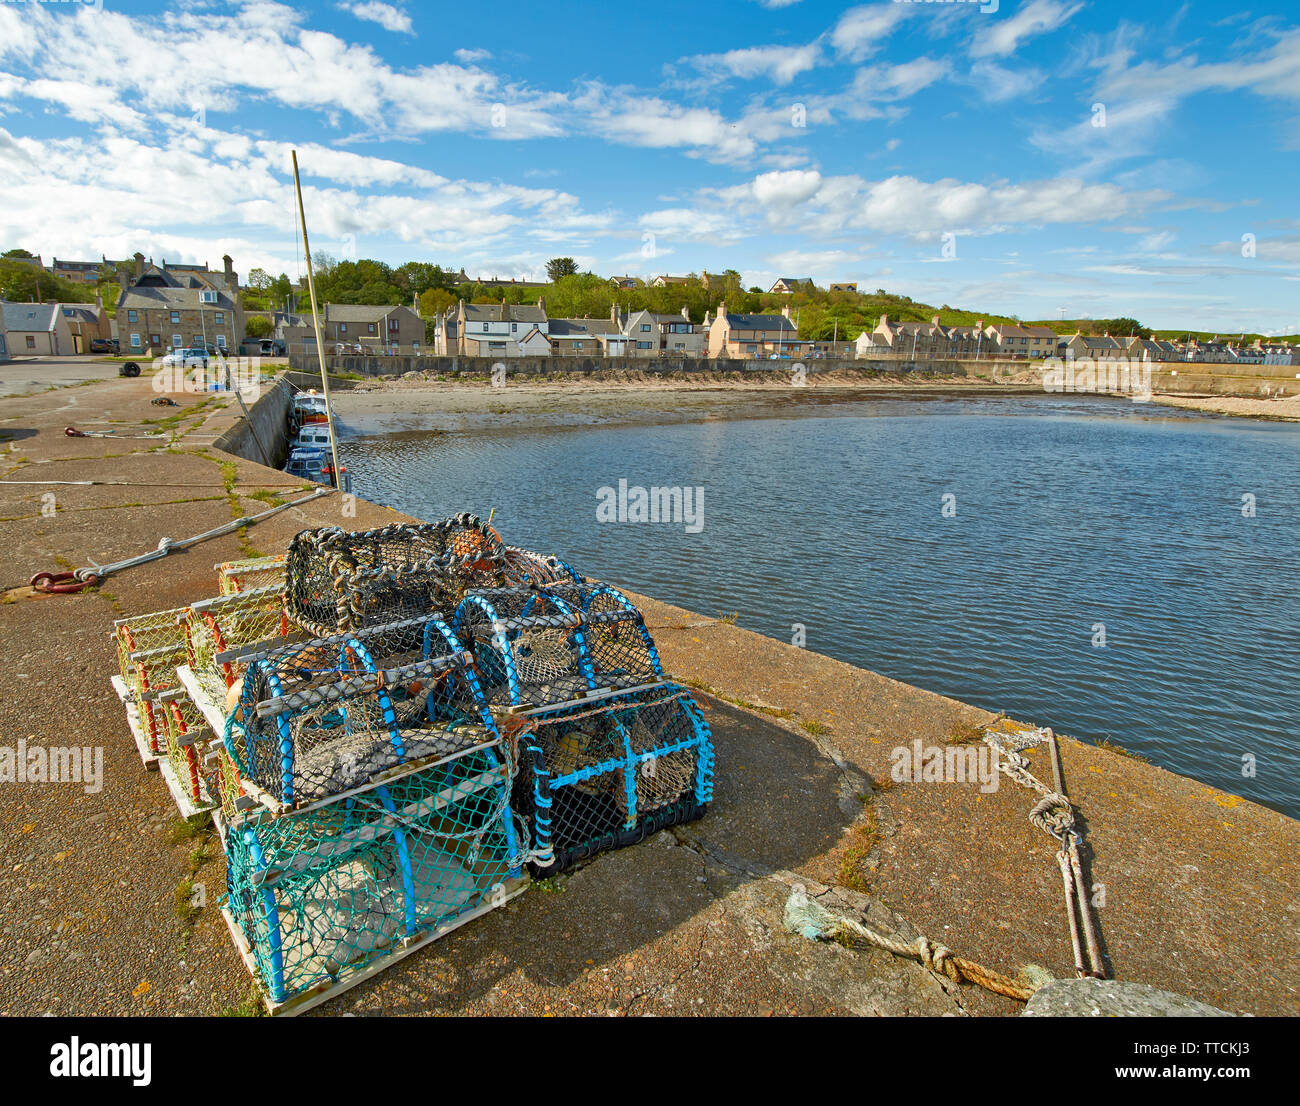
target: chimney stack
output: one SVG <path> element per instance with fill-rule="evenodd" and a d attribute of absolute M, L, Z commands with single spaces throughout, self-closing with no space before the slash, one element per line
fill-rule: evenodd
<path fill-rule="evenodd" d="M 681 314 L 683 318 L 689 321 L 689 311 L 687 306 L 683 305 L 681 309 Z"/>
<path fill-rule="evenodd" d="M 791 311 L 789 303 L 787 303 L 782 306 L 781 313 L 786 319 L 791 319 Z"/>
<path fill-rule="evenodd" d="M 228 290 L 234 292 L 238 290 L 238 280 L 233 268 L 233 261 L 229 254 L 223 256 L 224 273 Z"/>
<path fill-rule="evenodd" d="M 719 302 L 717 313 L 717 319 L 725 319 L 727 316 L 727 308 L 724 300 Z"/>
<path fill-rule="evenodd" d="M 137 282 L 142 278 L 144 270 L 144 255 L 138 251 L 134 255 L 134 275 Z"/>

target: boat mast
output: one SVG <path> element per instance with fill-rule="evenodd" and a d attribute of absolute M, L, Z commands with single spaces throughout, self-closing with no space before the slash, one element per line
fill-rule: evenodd
<path fill-rule="evenodd" d="M 313 269 L 306 224 L 296 151 L 291 151 L 295 189 L 301 227 L 312 316 L 325 405 L 333 469 L 333 484 L 338 490 L 343 491 L 343 484 L 337 449 L 337 444 L 331 406 L 327 372 L 324 360 L 323 341 L 314 282 Z"/>

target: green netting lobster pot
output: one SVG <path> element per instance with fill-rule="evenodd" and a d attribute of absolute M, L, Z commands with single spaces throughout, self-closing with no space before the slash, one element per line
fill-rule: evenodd
<path fill-rule="evenodd" d="M 503 901 L 506 881 L 521 872 L 509 800 L 510 772 L 502 760 L 481 749 L 450 762 L 421 770 L 334 802 L 294 814 L 236 821 L 227 830 L 228 913 L 248 945 L 247 959 L 272 1002 L 281 1003 L 333 984 L 471 911 Z"/>
<path fill-rule="evenodd" d="M 265 643 L 269 648 L 277 645 L 291 630 L 295 630 L 283 610 L 282 589 L 274 583 L 254 589 L 230 593 L 195 603 L 186 609 L 183 621 L 188 665 L 195 679 L 210 698 L 217 702 L 224 702 L 229 688 L 243 675 L 245 663 L 229 655 L 239 649 Z"/>
<path fill-rule="evenodd" d="M 457 755 L 474 748 L 499 742 L 500 736 L 480 692 L 469 655 L 440 619 L 425 617 L 284 646 L 251 657 L 241 683 L 238 704 L 227 719 L 224 741 L 241 774 L 263 791 L 273 809 L 299 807 L 362 785 L 377 775 L 409 762 Z"/>
<path fill-rule="evenodd" d="M 534 868 L 541 874 L 552 874 L 596 853 L 633 844 L 667 826 L 693 821 L 703 815 L 712 795 L 714 757 L 710 731 L 698 704 L 684 688 L 666 683 L 656 687 L 618 694 L 595 704 L 579 704 L 533 712 L 518 718 L 521 767 L 514 792 L 516 808 L 529 814 L 532 824 Z"/>
<path fill-rule="evenodd" d="M 613 688 L 629 688 L 663 680 L 663 670 L 653 642 L 636 607 L 614 588 L 569 583 L 530 588 L 476 589 L 465 596 L 457 610 L 453 630 L 472 650 L 485 698 L 494 707 L 535 707 L 562 703 Z"/>
<path fill-rule="evenodd" d="M 285 580 L 287 554 L 279 554 L 271 556 L 241 559 L 214 565 L 218 575 L 220 593 L 226 595 L 272 586 L 283 588 Z"/>
<path fill-rule="evenodd" d="M 149 693 L 165 691 L 177 686 L 176 666 L 186 663 L 185 637 L 181 623 L 186 607 L 139 614 L 114 622 L 114 637 L 121 677 L 138 704 L 148 750 L 154 757 L 162 751 L 165 720 Z"/>
<path fill-rule="evenodd" d="M 332 527 L 300 532 L 291 542 L 286 569 L 286 608 L 291 619 L 318 636 L 452 610 L 468 588 L 500 586 L 504 581 L 505 548 L 496 532 L 475 516 L 464 514 L 430 524 L 396 524 L 371 530 L 351 532 Z"/>

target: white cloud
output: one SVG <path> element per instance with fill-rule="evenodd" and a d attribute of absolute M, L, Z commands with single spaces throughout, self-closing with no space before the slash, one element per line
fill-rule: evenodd
<path fill-rule="evenodd" d="M 770 172 L 756 176 L 749 186 L 756 201 L 765 208 L 788 208 L 796 206 L 817 194 L 822 182 L 821 174 L 815 170 L 789 170 Z"/>
<path fill-rule="evenodd" d="M 1057 29 L 1070 19 L 1084 5 L 1062 3 L 1057 0 L 1031 0 L 1017 9 L 1014 15 L 983 21 L 970 46 L 971 55 L 977 58 L 993 56 L 1008 57 L 1015 53 L 1022 43 L 1032 38 Z"/>
<path fill-rule="evenodd" d="M 681 59 L 683 63 L 691 64 L 707 73 L 750 79 L 764 75 L 779 85 L 787 84 L 800 74 L 817 67 L 822 57 L 820 44 L 814 42 L 799 46 L 766 46 L 736 49 L 722 53 L 697 55 Z"/>
<path fill-rule="evenodd" d="M 229 251 L 243 271 L 254 265 L 293 271 L 294 208 L 287 143 L 261 141 L 192 126 L 174 128 L 153 144 L 111 133 L 96 141 L 15 137 L 0 128 L 0 188 L 7 200 L 0 208 L 0 241 L 27 240 L 32 226 L 41 228 L 41 250 L 63 254 L 125 256 L 137 249 L 170 259 L 200 260 Z M 575 196 L 560 191 L 444 177 L 417 167 L 310 144 L 298 146 L 314 247 L 337 254 L 344 239 L 355 240 L 359 252 L 373 256 L 394 245 L 447 249 L 465 257 L 478 250 L 523 248 L 529 240 L 608 233 L 614 217 L 584 211 Z M 159 228 L 160 197 L 166 197 L 166 229 Z M 87 211 L 97 212 L 93 227 L 84 218 Z"/>
<path fill-rule="evenodd" d="M 352 3 L 339 3 L 339 8 L 350 13 L 358 19 L 376 23 L 388 30 L 395 33 L 409 34 L 413 28 L 409 15 L 390 4 L 375 0 L 359 0 Z"/>
<path fill-rule="evenodd" d="M 968 81 L 975 86 L 985 101 L 992 103 L 999 103 L 1025 96 L 1040 86 L 1046 78 L 1044 71 L 1032 66 L 1018 65 L 1013 68 L 999 65 L 990 61 L 982 61 L 972 64 Z"/>
<path fill-rule="evenodd" d="M 1112 184 L 1093 184 L 1070 178 L 990 185 L 947 179 L 926 182 L 903 174 L 872 182 L 856 176 L 820 176 L 816 174 L 778 173 L 760 175 L 747 184 L 701 193 L 701 204 L 714 204 L 738 216 L 758 216 L 789 231 L 836 239 L 854 231 L 895 236 L 918 241 L 932 241 L 944 234 L 986 235 L 1055 224 L 1104 222 L 1141 212 L 1169 198 L 1159 190 L 1126 191 Z"/>
<path fill-rule="evenodd" d="M 454 57 L 463 63 L 468 64 L 474 64 L 478 62 L 490 59 L 492 56 L 491 52 L 482 48 L 461 48 L 454 51 Z"/>
<path fill-rule="evenodd" d="M 851 61 L 859 61 L 882 48 L 885 40 L 906 15 L 907 5 L 895 2 L 865 5 L 851 9 L 842 16 L 830 35 L 830 41 L 837 52 Z"/>

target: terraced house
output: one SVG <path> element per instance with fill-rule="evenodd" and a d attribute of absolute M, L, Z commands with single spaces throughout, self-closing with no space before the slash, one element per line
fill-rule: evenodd
<path fill-rule="evenodd" d="M 123 282 L 116 313 L 120 350 L 124 356 L 156 357 L 175 347 L 202 347 L 237 354 L 244 332 L 244 320 L 238 297 L 238 280 L 229 255 L 222 273 L 188 266 L 161 266 L 145 262 L 143 255 L 136 253 L 133 272 L 118 271 Z"/>
<path fill-rule="evenodd" d="M 791 355 L 793 344 L 798 342 L 797 331 L 791 321 L 789 307 L 784 307 L 781 314 L 749 314 L 729 313 L 724 302 L 719 304 L 717 317 L 713 320 L 708 332 L 708 356 L 734 359 L 782 357 Z"/>
<path fill-rule="evenodd" d="M 410 307 L 389 305 L 361 305 L 326 303 L 320 309 L 322 338 L 326 354 L 400 355 L 419 355 L 426 344 L 424 323 Z M 307 315 L 288 320 L 276 330 L 282 336 L 289 354 L 315 354 L 315 331 L 311 316 Z"/>
<path fill-rule="evenodd" d="M 549 321 L 546 315 L 544 300 L 539 298 L 536 306 L 502 304 L 466 304 L 462 299 L 457 306 L 455 348 L 448 351 L 465 356 L 549 356 L 551 351 L 549 336 Z"/>

